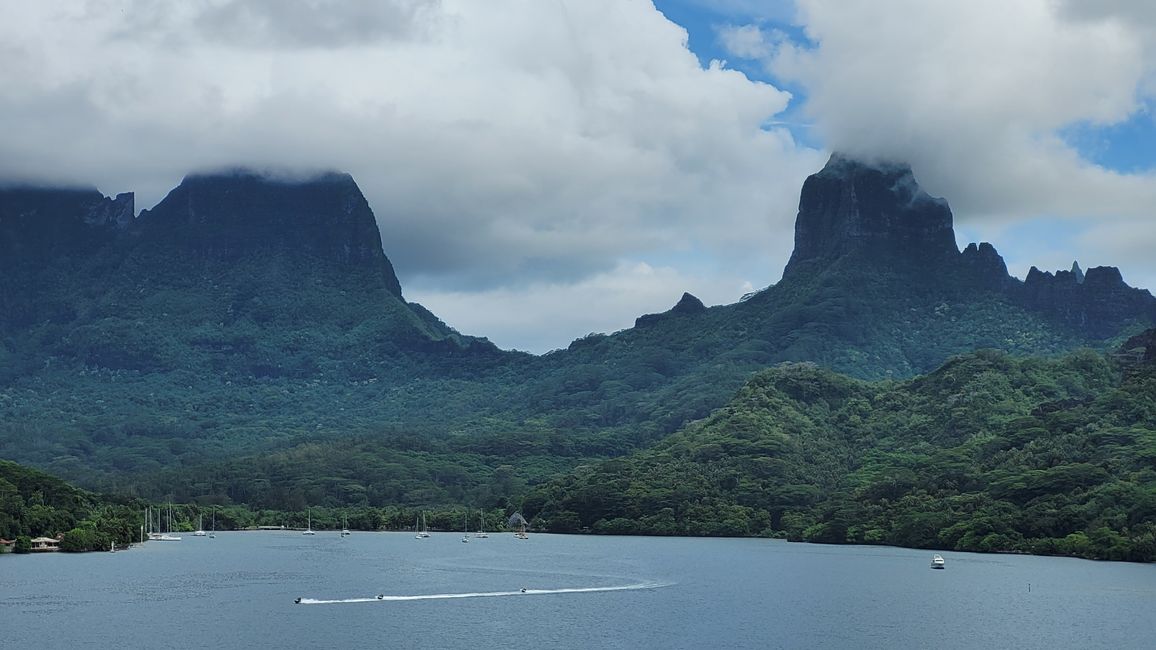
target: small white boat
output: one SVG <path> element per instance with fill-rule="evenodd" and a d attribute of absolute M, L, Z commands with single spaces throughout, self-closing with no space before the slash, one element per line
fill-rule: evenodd
<path fill-rule="evenodd" d="M 303 531 L 303 535 L 316 535 L 315 531 L 312 530 L 311 525 L 311 513 L 307 511 L 307 530 Z"/>
<path fill-rule="evenodd" d="M 343 516 L 343 528 L 340 534 L 341 537 L 349 536 L 351 533 L 348 527 L 347 522 L 347 518 Z"/>
<path fill-rule="evenodd" d="M 424 512 L 421 516 L 421 526 L 415 536 L 418 539 L 424 539 L 430 537 L 426 523 L 425 515 Z M 417 523 L 415 520 L 415 528 L 417 527 Z"/>
<path fill-rule="evenodd" d="M 945 569 L 945 562 L 943 557 L 938 554 L 934 554 L 930 565 L 932 569 Z"/>
<path fill-rule="evenodd" d="M 193 532 L 193 536 L 202 537 L 207 535 L 206 531 L 203 528 L 203 523 L 200 515 L 198 521 L 198 529 Z"/>

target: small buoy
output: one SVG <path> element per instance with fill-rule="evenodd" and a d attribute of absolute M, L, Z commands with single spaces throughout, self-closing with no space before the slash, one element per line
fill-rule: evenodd
<path fill-rule="evenodd" d="M 300 604 L 302 599 L 301 597 L 297 597 L 294 601 L 295 604 Z"/>
<path fill-rule="evenodd" d="M 377 597 L 378 600 L 382 600 L 384 599 L 384 595 L 383 594 L 379 594 Z"/>
<path fill-rule="evenodd" d="M 527 589 L 524 587 L 522 588 L 521 589 L 521 593 L 526 593 Z"/>

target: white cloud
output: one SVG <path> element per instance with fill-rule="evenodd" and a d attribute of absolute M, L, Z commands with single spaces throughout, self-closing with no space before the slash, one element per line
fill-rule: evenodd
<path fill-rule="evenodd" d="M 927 191 L 948 198 L 960 225 L 1061 218 L 1078 220 L 1084 230 L 1107 234 L 1067 242 L 1069 258 L 1086 256 L 1076 247 L 1095 240 L 1105 264 L 1121 264 L 1127 280 L 1149 286 L 1156 280 L 1156 264 L 1128 254 L 1123 232 L 1153 231 L 1156 173 L 1119 173 L 1088 161 L 1065 138 L 1065 129 L 1115 125 L 1149 113 L 1156 60 L 1156 16 L 1149 3 L 1115 0 L 1104 3 L 1047 0 L 944 2 L 917 0 L 848 0 L 837 2 L 798 0 L 798 18 L 811 44 L 778 43 L 764 31 L 731 30 L 731 52 L 757 54 L 775 77 L 801 85 L 807 95 L 803 109 L 828 148 L 866 156 L 909 160 Z M 1017 258 L 1019 242 L 996 240 L 997 247 Z M 762 36 L 763 46 L 749 42 L 754 35 Z"/>
<path fill-rule="evenodd" d="M 750 59 L 767 59 L 774 55 L 778 47 L 785 41 L 785 37 L 781 31 L 764 29 L 758 25 L 748 24 L 746 25 L 726 25 L 717 27 L 716 31 L 725 50 L 738 57 Z"/>
<path fill-rule="evenodd" d="M 1016 217 L 1047 213 L 1059 215 L 1146 214 L 1156 198 L 1156 177 L 1118 175 L 1087 162 L 1058 137 L 1060 128 L 1080 123 L 1111 124 L 1125 120 L 1143 106 L 1137 90 L 1144 75 L 1141 40 L 1136 32 L 1117 22 L 1072 22 L 1057 14 L 1049 0 L 1028 0 L 1012 3 L 990 0 L 962 3 L 931 3 L 914 0 L 898 0 L 885 4 L 856 0 L 833 5 L 809 0 L 800 3 L 801 16 L 815 49 L 782 47 L 770 65 L 779 74 L 804 84 L 808 90 L 807 110 L 833 149 L 910 160 L 930 190 L 948 196 L 960 216 Z"/>
<path fill-rule="evenodd" d="M 139 0 L 95 0 L 80 7 L 26 2 L 0 24 L 5 64 L 0 69 L 0 174 L 95 183 L 105 192 L 138 191 L 138 207 L 150 207 L 189 170 L 240 164 L 342 169 L 353 173 L 378 216 L 386 249 L 406 286 L 438 287 L 446 293 L 581 282 L 614 269 L 621 259 L 651 260 L 716 276 L 739 275 L 761 287 L 776 280 L 789 251 L 790 231 L 802 179 L 822 165 L 822 154 L 797 146 L 787 132 L 763 127 L 789 104 L 790 95 L 717 65 L 704 70 L 686 46 L 687 33 L 642 0 L 529 1 L 409 0 L 370 2 L 226 0 L 156 3 Z M 496 333 L 458 321 L 464 332 L 499 337 Z"/>
<path fill-rule="evenodd" d="M 766 129 L 789 108 L 789 94 L 716 64 L 704 70 L 686 46 L 687 34 L 644 0 L 372 0 L 194 0 L 91 0 L 86 3 L 7 3 L 0 34 L 0 175 L 97 184 L 106 193 L 137 190 L 139 207 L 149 207 L 191 170 L 239 164 L 347 170 L 355 176 L 379 217 L 386 252 L 395 263 L 406 291 L 463 331 L 528 349 L 565 346 L 553 297 L 582 298 L 598 287 L 600 307 L 572 312 L 579 334 L 623 328 L 642 312 L 666 309 L 686 289 L 710 304 L 736 300 L 744 282 L 760 288 L 776 280 L 789 254 L 801 180 L 821 166 L 826 154 L 799 146 L 784 129 Z M 1153 176 L 1117 174 L 1083 160 L 1060 136 L 1070 124 L 1114 124 L 1147 109 L 1156 23 L 1141 4 L 1116 0 L 1093 12 L 1074 0 L 950 3 L 801 0 L 798 16 L 816 49 L 793 47 L 778 30 L 762 27 L 724 27 L 717 34 L 736 56 L 763 57 L 778 77 L 803 87 L 812 126 L 831 148 L 908 159 L 928 191 L 948 198 L 963 227 L 983 232 L 1005 222 L 1061 216 L 1082 222 L 1083 244 L 1099 247 L 1133 285 L 1156 286 L 1156 263 L 1128 252 L 1129 228 L 1150 231 L 1156 186 Z M 787 20 L 796 7 L 734 0 L 716 8 L 733 19 Z M 558 334 L 548 340 L 502 315 L 511 311 Z M 644 261 L 665 281 L 656 284 L 626 270 Z M 1025 259 L 1009 241 L 993 240 L 1011 259 Z"/>
<path fill-rule="evenodd" d="M 727 296 L 726 302 L 733 302 L 750 287 L 744 287 L 742 278 L 686 274 L 672 267 L 655 267 L 643 262 L 622 260 L 611 270 L 588 276 L 577 282 L 569 283 L 535 282 L 525 286 L 499 288 L 477 292 L 467 291 L 416 290 L 410 292 L 410 299 L 423 304 L 453 327 L 466 332 L 493 332 L 492 341 L 501 347 L 519 349 L 539 353 L 566 346 L 571 341 L 593 332 L 604 333 L 631 327 L 639 315 L 666 311 L 675 305 L 685 290 L 712 304 L 706 296 Z"/>

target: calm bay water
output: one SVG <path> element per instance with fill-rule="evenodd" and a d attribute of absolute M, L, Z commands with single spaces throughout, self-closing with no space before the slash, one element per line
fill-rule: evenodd
<path fill-rule="evenodd" d="M 5 647 L 276 647 L 328 647 L 770 648 L 1152 648 L 1156 640 L 1156 566 L 1049 558 L 945 553 L 946 571 L 929 570 L 930 552 L 882 547 L 819 546 L 764 540 L 608 537 L 533 535 L 524 542 L 502 533 L 463 545 L 460 534 L 436 534 L 424 541 L 404 533 L 355 533 L 344 540 L 334 531 L 311 537 L 292 532 L 247 532 L 153 543 L 114 554 L 0 556 L 0 635 Z M 326 601 L 360 601 L 294 605 L 296 597 Z M 395 596 L 446 596 L 400 601 Z M 608 588 L 604 591 L 550 592 L 558 590 Z"/>

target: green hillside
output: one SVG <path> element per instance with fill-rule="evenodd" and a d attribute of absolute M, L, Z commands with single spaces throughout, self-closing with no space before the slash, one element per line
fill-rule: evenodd
<path fill-rule="evenodd" d="M 587 465 L 532 492 L 525 503 L 536 524 L 552 530 L 669 535 L 771 535 L 816 542 L 888 544 L 915 547 L 1076 555 L 1093 559 L 1156 560 L 1156 375 L 1151 364 L 1126 367 L 1091 351 L 1054 358 L 1015 358 L 992 350 L 956 357 L 932 373 L 903 382 L 862 382 L 807 364 L 789 364 L 760 373 L 725 407 L 634 456 Z"/>
<path fill-rule="evenodd" d="M 77 489 L 50 475 L 0 459 L 0 538 L 16 540 L 18 551 L 31 537 L 63 535 L 61 550 L 70 551 L 108 550 L 113 542 L 122 547 L 138 539 L 143 503 L 102 497 Z"/>
<path fill-rule="evenodd" d="M 87 488 L 137 496 L 294 510 L 302 504 L 367 507 L 518 503 L 528 489 L 574 467 L 643 450 L 724 405 L 757 373 L 783 362 L 808 362 L 858 379 L 900 380 L 931 371 L 953 355 L 989 347 L 1016 356 L 1050 355 L 1087 347 L 1104 351 L 1156 321 L 1156 298 L 1127 284 L 1111 267 L 1012 278 L 994 248 L 985 244 L 958 250 L 947 203 L 922 193 L 906 165 L 873 166 L 836 157 L 804 184 L 796 228 L 796 250 L 779 282 L 734 304 L 708 308 L 688 294 L 669 312 L 641 316 L 634 327 L 611 334 L 592 334 L 543 357 L 499 350 L 486 340 L 458 333 L 421 306 L 407 301 L 383 248 L 373 212 L 351 176 L 334 173 L 292 182 L 241 171 L 188 177 L 157 206 L 134 217 L 131 194 L 107 199 L 94 190 L 0 189 L 0 456 L 43 469 Z"/>

